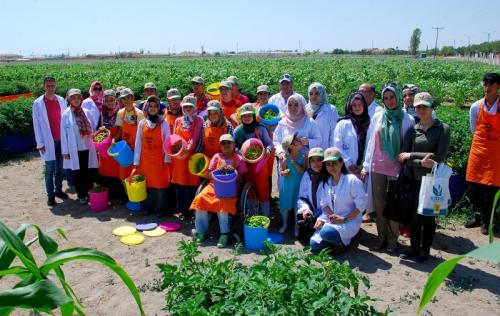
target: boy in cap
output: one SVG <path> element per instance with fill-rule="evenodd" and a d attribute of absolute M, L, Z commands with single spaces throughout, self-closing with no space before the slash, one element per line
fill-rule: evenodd
<path fill-rule="evenodd" d="M 157 96 L 157 88 L 154 82 L 149 82 L 144 84 L 144 88 L 143 91 L 145 100 L 140 101 L 137 106 L 137 108 L 143 111 L 147 111 L 144 108 L 145 103 L 147 98 L 153 95 Z M 160 101 L 160 114 L 162 114 L 166 108 L 166 104 Z"/>
<path fill-rule="evenodd" d="M 279 80 L 280 92 L 274 95 L 269 99 L 269 103 L 277 105 L 279 107 L 282 114 L 286 112 L 287 108 L 287 102 L 288 98 L 292 95 L 296 95 L 302 99 L 303 104 L 308 104 L 304 97 L 300 94 L 296 93 L 293 89 L 293 77 L 288 74 L 283 74 Z"/>
<path fill-rule="evenodd" d="M 188 95 L 196 97 L 196 106 L 198 113 L 200 113 L 205 110 L 206 110 L 207 106 L 207 105 L 210 100 L 209 96 L 205 93 L 205 84 L 204 79 L 200 76 L 196 76 L 191 79 L 191 81 L 192 91 L 194 91 Z"/>
<path fill-rule="evenodd" d="M 249 103 L 249 98 L 245 95 L 241 94 L 240 89 L 240 83 L 239 79 L 235 76 L 229 76 L 226 80 L 231 82 L 232 84 L 231 92 L 234 99 L 240 103 L 242 104 Z"/>

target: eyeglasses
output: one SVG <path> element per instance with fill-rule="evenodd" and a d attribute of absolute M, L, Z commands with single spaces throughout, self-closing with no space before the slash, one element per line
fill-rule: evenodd
<path fill-rule="evenodd" d="M 95 91 L 102 91 L 102 87 L 98 86 L 97 86 L 92 89 Z"/>

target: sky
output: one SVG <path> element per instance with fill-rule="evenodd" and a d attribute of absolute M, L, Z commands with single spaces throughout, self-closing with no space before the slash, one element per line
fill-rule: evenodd
<path fill-rule="evenodd" d="M 375 47 L 408 49 L 412 31 L 418 27 L 422 32 L 420 49 L 434 48 L 436 33 L 433 27 L 444 27 L 439 33 L 438 46 L 466 46 L 469 38 L 471 43 L 487 42 L 489 32 L 491 41 L 500 39 L 500 23 L 497 0 L 487 2 L 458 0 L 432 1 L 428 0 L 410 1 L 367 0 L 339 1 L 316 0 L 300 1 L 291 0 L 217 1 L 185 0 L 179 1 L 143 0 L 139 1 L 125 0 L 0 0 L 0 53 L 11 53 L 24 55 L 67 54 L 75 55 L 144 50 L 159 53 L 190 51 L 200 52 L 202 45 L 208 53 L 227 51 L 292 50 L 311 50 L 330 51 L 336 48 L 351 50 Z"/>

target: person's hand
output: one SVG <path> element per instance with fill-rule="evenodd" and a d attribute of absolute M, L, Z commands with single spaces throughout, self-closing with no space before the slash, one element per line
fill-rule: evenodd
<path fill-rule="evenodd" d="M 311 210 L 309 209 L 305 209 L 307 210 L 304 210 L 302 214 L 303 216 L 303 218 L 308 218 L 312 216 L 313 214 Z"/>
<path fill-rule="evenodd" d="M 330 216 L 329 214 L 329 219 L 331 223 L 344 223 L 345 218 L 342 216 L 340 216 L 336 214 L 331 214 Z"/>
<path fill-rule="evenodd" d="M 68 154 L 62 154 L 63 159 L 68 160 L 70 159 L 70 155 Z"/>
<path fill-rule="evenodd" d="M 404 152 L 399 154 L 398 158 L 401 163 L 402 163 L 406 162 L 404 161 L 410 159 L 411 155 L 410 153 Z"/>
<path fill-rule="evenodd" d="M 290 174 L 290 169 L 286 169 L 282 171 L 281 172 L 281 176 L 289 176 Z"/>
<path fill-rule="evenodd" d="M 362 169 L 360 173 L 360 180 L 364 182 L 365 182 L 366 178 L 367 180 L 368 172 L 364 169 Z"/>
<path fill-rule="evenodd" d="M 100 126 L 102 127 L 99 127 L 98 131 L 99 129 L 99 131 L 104 130 L 107 128 L 104 126 Z"/>
<path fill-rule="evenodd" d="M 278 158 L 283 164 L 286 160 L 286 156 L 285 152 L 280 153 L 278 156 Z"/>
<path fill-rule="evenodd" d="M 323 227 L 324 223 L 323 221 L 319 220 L 317 220 L 314 226 L 314 229 L 317 230 L 321 229 Z"/>
<path fill-rule="evenodd" d="M 38 148 L 39 152 L 42 154 L 46 153 L 45 152 L 45 146 L 41 146 L 43 147 Z"/>
<path fill-rule="evenodd" d="M 299 139 L 301 144 L 303 145 L 301 146 L 308 146 L 309 144 L 309 142 L 307 138 L 306 137 L 302 137 Z"/>
<path fill-rule="evenodd" d="M 437 164 L 438 163 L 434 160 L 430 158 L 434 156 L 433 155 L 432 153 L 428 153 L 421 162 L 421 166 L 425 167 L 426 168 L 432 169 L 435 164 Z"/>
<path fill-rule="evenodd" d="M 137 174 L 137 166 L 135 166 L 132 170 L 130 174 L 130 177 L 135 176 L 133 175 Z"/>

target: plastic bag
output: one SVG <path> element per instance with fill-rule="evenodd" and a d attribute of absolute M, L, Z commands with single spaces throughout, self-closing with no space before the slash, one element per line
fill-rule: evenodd
<path fill-rule="evenodd" d="M 449 205 L 451 205 L 451 198 L 449 188 L 449 179 L 452 173 L 452 169 L 447 165 L 443 163 L 439 163 L 433 167 L 431 174 L 422 177 L 422 180 L 419 195 L 419 201 L 417 211 L 418 214 L 426 216 L 443 216 L 447 215 Z"/>

